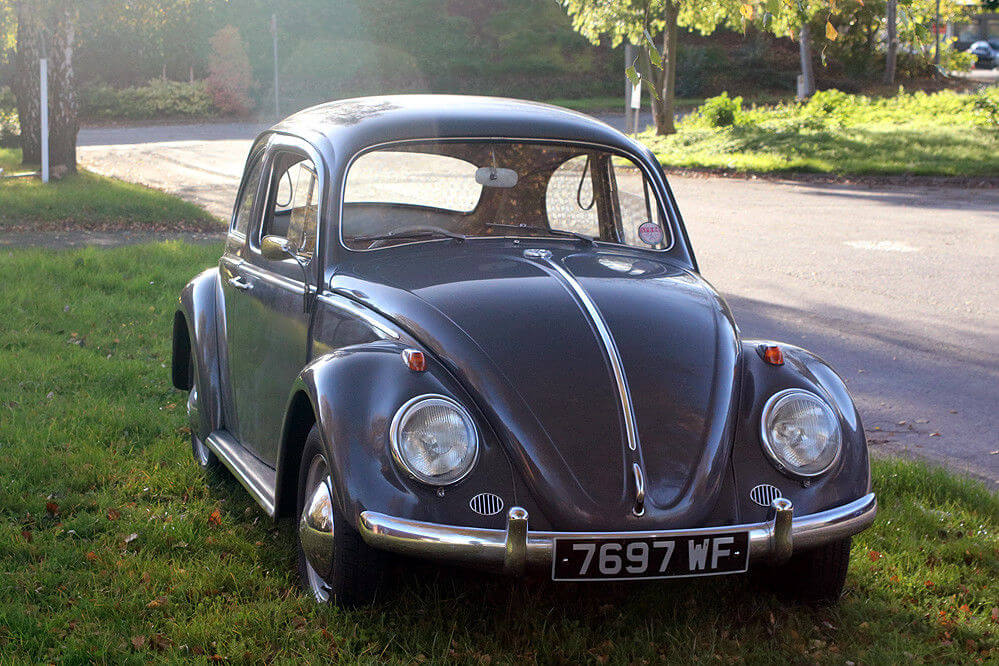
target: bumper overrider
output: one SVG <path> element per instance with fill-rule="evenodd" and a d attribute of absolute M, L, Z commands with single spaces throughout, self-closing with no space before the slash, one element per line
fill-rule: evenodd
<path fill-rule="evenodd" d="M 521 574 L 528 568 L 551 568 L 555 538 L 595 539 L 701 537 L 746 530 L 749 535 L 749 560 L 778 564 L 784 562 L 797 550 L 805 550 L 861 532 L 873 522 L 878 506 L 873 492 L 854 501 L 819 513 L 795 517 L 791 500 L 776 498 L 770 507 L 768 520 L 764 522 L 693 529 L 633 532 L 564 532 L 532 531 L 528 529 L 528 512 L 520 507 L 512 507 L 507 514 L 506 530 L 455 526 L 399 518 L 372 511 L 362 511 L 359 522 L 360 534 L 369 546 L 403 555 L 500 569 L 511 574 Z"/>

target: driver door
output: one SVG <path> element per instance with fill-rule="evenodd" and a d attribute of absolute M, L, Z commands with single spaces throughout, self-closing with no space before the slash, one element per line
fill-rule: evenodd
<path fill-rule="evenodd" d="M 261 186 L 261 205 L 254 224 L 250 228 L 241 261 L 227 263 L 222 283 L 225 294 L 230 377 L 238 431 L 233 433 L 241 444 L 269 466 L 276 465 L 284 413 L 294 381 L 309 359 L 311 351 L 311 326 L 314 309 L 306 295 L 313 291 L 319 274 L 317 242 L 323 187 L 319 155 L 305 142 L 287 137 L 273 138 L 264 165 L 264 181 Z M 261 252 L 261 240 L 266 236 L 276 236 L 289 242 L 296 256 L 278 260 L 267 259 Z"/>

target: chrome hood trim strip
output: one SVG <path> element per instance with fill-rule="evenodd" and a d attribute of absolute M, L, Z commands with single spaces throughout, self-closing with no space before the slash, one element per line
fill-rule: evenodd
<path fill-rule="evenodd" d="M 639 443 L 637 427 L 631 396 L 622 360 L 614 339 L 608 326 L 596 304 L 575 277 L 565 268 L 553 259 L 550 251 L 541 249 L 529 249 L 524 252 L 525 258 L 540 260 L 555 271 L 561 280 L 578 299 L 599 335 L 600 341 L 608 357 L 612 369 L 625 423 L 627 442 L 630 450 L 637 452 Z"/>
<path fill-rule="evenodd" d="M 628 448 L 631 453 L 630 462 L 634 477 L 633 497 L 634 501 L 633 511 L 638 517 L 644 513 L 645 492 L 644 469 L 633 403 L 622 359 L 612 334 L 598 307 L 574 275 L 553 258 L 551 251 L 544 249 L 532 248 L 524 251 L 524 257 L 542 262 L 554 271 L 555 275 L 576 298 L 597 332 L 599 340 L 606 354 L 610 364 L 625 426 L 625 432 Z"/>

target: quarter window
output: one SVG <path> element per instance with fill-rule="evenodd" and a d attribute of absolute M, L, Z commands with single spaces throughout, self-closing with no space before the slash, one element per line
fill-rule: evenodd
<path fill-rule="evenodd" d="M 262 169 L 262 160 L 257 158 L 244 182 L 243 190 L 239 199 L 231 228 L 230 233 L 240 236 L 245 236 L 249 226 L 260 181 Z"/>
<path fill-rule="evenodd" d="M 273 235 L 287 239 L 303 259 L 310 260 L 316 249 L 319 193 L 319 182 L 314 162 L 298 153 L 279 153 L 274 157 L 270 192 L 270 196 L 261 236 Z"/>

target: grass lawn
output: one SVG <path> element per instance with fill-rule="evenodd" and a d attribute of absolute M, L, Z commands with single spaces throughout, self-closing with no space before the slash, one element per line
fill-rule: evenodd
<path fill-rule="evenodd" d="M 174 231 L 218 231 L 221 224 L 203 209 L 176 197 L 147 187 L 101 176 L 81 170 L 78 174 L 46 185 L 36 178 L 0 179 L 0 229 L 20 228 L 31 230 L 54 228 L 63 229 L 160 229 Z M 20 166 L 20 150 L 0 149 L 0 167 L 10 174 L 32 169 Z"/>
<path fill-rule="evenodd" d="M 540 578 L 525 582 L 422 566 L 399 567 L 386 600 L 374 608 L 348 612 L 315 606 L 297 586 L 291 525 L 272 525 L 235 481 L 222 472 L 205 477 L 191 460 L 184 418 L 185 395 L 170 389 L 168 370 L 172 313 L 180 286 L 197 271 L 216 262 L 220 248 L 167 243 L 106 250 L 0 251 L 0 321 L 0 563 L 0 663 L 105 661 L 119 663 L 216 655 L 236 660 L 510 663 L 650 662 L 767 663 L 994 663 L 999 657 L 999 498 L 978 485 L 908 462 L 879 462 L 873 472 L 882 510 L 874 527 L 855 540 L 846 596 L 837 607 L 815 610 L 785 605 L 753 588 L 741 577 L 638 585 L 554 586 Z"/>
<path fill-rule="evenodd" d="M 947 91 L 930 95 L 920 93 L 899 95 L 893 98 L 877 98 L 821 93 L 809 103 L 744 109 L 738 104 L 708 100 L 699 112 L 682 119 L 674 136 L 658 137 L 650 131 L 640 136 L 664 166 L 755 173 L 804 172 L 843 175 L 911 175 L 977 177 L 999 177 L 999 127 L 989 126 L 984 113 L 973 108 L 974 97 Z M 982 97 L 999 109 L 999 90 Z M 720 117 L 726 107 L 732 114 L 723 121 Z"/>

